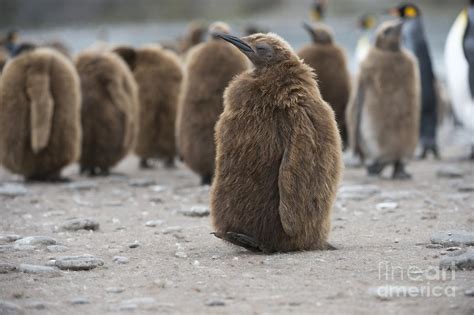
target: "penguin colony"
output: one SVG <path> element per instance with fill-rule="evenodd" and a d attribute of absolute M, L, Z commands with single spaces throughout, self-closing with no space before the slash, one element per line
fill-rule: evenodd
<path fill-rule="evenodd" d="M 371 15 L 363 15 L 359 22 L 362 33 L 357 46 L 357 79 L 351 83 L 344 51 L 336 42 L 333 32 L 324 22 L 328 0 L 315 0 L 309 16 L 315 24 L 304 24 L 312 41 L 295 53 L 286 41 L 272 33 L 262 34 L 262 27 L 250 25 L 242 38 L 231 35 L 230 27 L 221 21 L 212 24 L 192 23 L 184 37 L 162 46 L 150 45 L 139 48 L 125 46 L 88 49 L 73 58 L 66 46 L 56 42 L 37 44 L 19 42 L 17 32 L 13 31 L 0 41 L 0 162 L 4 168 L 29 180 L 42 181 L 63 181 L 62 168 L 78 162 L 81 174 L 105 175 L 131 151 L 140 158 L 140 167 L 150 167 L 155 159 L 162 159 L 166 166 L 172 166 L 176 155 L 207 184 L 211 184 L 211 215 L 216 237 L 250 250 L 264 253 L 334 248 L 329 244 L 331 212 L 342 173 L 342 151 L 346 148 L 360 157 L 369 175 L 380 175 L 386 166 L 393 165 L 393 179 L 410 179 L 405 167 L 419 145 L 422 159 L 430 153 L 440 158 L 437 142 L 437 124 L 440 119 L 438 81 L 434 73 L 420 8 L 408 2 L 388 11 L 399 19 L 382 23 L 372 35 L 377 19 Z M 474 0 L 461 12 L 449 32 L 445 52 L 448 88 L 456 120 L 472 133 L 474 129 Z M 470 159 L 474 159 L 474 141 Z"/>

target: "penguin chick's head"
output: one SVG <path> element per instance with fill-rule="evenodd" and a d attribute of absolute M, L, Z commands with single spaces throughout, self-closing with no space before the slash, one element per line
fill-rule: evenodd
<path fill-rule="evenodd" d="M 22 54 L 32 51 L 38 47 L 34 44 L 30 43 L 25 42 L 27 43 L 22 43 L 18 45 L 14 46 L 14 47 L 11 52 L 11 57 L 14 58 Z"/>
<path fill-rule="evenodd" d="M 422 14 L 421 13 L 420 9 L 415 5 L 410 3 L 404 3 L 402 4 L 401 4 L 397 7 L 389 9 L 389 13 L 393 16 L 398 17 L 405 19 L 410 19 L 418 17 Z"/>
<path fill-rule="evenodd" d="M 399 20 L 394 20 L 390 21 L 387 21 L 381 24 L 377 32 L 376 43 L 376 47 L 383 50 L 398 51 L 400 50 L 401 35 L 403 23 Z"/>
<path fill-rule="evenodd" d="M 294 53 L 290 45 L 278 35 L 272 33 L 264 34 L 260 33 L 241 38 L 235 36 L 223 34 L 217 36 L 227 41 L 235 46 L 250 59 L 256 68 L 261 68 L 273 66 L 292 58 L 298 59 Z"/>
<path fill-rule="evenodd" d="M 310 35 L 314 43 L 323 44 L 329 44 L 333 42 L 333 34 L 330 28 L 320 23 L 316 24 L 313 26 L 305 22 L 304 21 L 303 26 L 305 29 Z"/>
<path fill-rule="evenodd" d="M 315 21 L 320 21 L 324 19 L 326 11 L 327 5 L 327 0 L 314 0 L 311 10 L 310 17 Z"/>
<path fill-rule="evenodd" d="M 226 23 L 218 21 L 211 24 L 208 29 L 209 33 L 212 38 L 219 38 L 218 35 L 221 34 L 229 34 L 231 30 L 230 26 Z"/>
<path fill-rule="evenodd" d="M 133 71 L 135 67 L 136 63 L 137 54 L 134 48 L 126 46 L 119 46 L 115 48 L 114 47 L 113 52 L 117 54 L 125 61 L 129 68 Z"/>

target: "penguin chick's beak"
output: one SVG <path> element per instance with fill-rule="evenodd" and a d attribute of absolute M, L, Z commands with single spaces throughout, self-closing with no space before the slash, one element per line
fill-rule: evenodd
<path fill-rule="evenodd" d="M 239 38 L 238 37 L 226 34 L 216 34 L 217 37 L 221 38 L 237 47 L 240 50 L 245 54 L 247 55 L 255 53 L 251 46 Z"/>

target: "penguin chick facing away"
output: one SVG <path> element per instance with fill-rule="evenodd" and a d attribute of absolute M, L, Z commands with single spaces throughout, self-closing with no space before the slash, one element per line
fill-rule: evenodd
<path fill-rule="evenodd" d="M 274 33 L 252 35 L 241 39 L 226 34 L 221 37 L 237 46 L 251 61 L 255 68 L 236 77 L 226 90 L 224 97 L 224 110 L 216 126 L 216 174 L 211 191 L 211 213 L 216 236 L 249 249 L 267 252 L 281 252 L 301 250 L 330 249 L 327 241 L 330 230 L 330 216 L 342 170 L 341 143 L 333 110 L 321 97 L 313 71 L 293 51 L 289 44 Z"/>
<path fill-rule="evenodd" d="M 429 49 L 425 33 L 420 9 L 415 4 L 407 3 L 389 10 L 391 14 L 400 18 L 404 21 L 402 36 L 403 45 L 415 55 L 418 62 L 421 84 L 421 110 L 420 133 L 420 142 L 422 150 L 421 158 L 425 158 L 429 152 L 432 152 L 435 158 L 439 158 L 439 154 L 436 137 L 437 132 L 438 112 L 438 103 L 436 78 L 434 72 Z"/>
<path fill-rule="evenodd" d="M 223 92 L 233 77 L 245 70 L 248 66 L 246 58 L 241 54 L 237 48 L 226 42 L 217 38 L 218 34 L 229 33 L 229 26 L 221 22 L 216 22 L 209 27 L 211 36 L 208 41 L 197 46 L 190 51 L 186 65 L 185 76 L 178 115 L 177 130 L 178 151 L 181 158 L 192 170 L 201 176 L 202 184 L 210 184 L 214 173 L 215 159 L 214 127 L 223 109 Z"/>
<path fill-rule="evenodd" d="M 350 96 L 351 80 L 347 64 L 345 53 L 342 47 L 334 43 L 332 32 L 327 26 L 320 24 L 313 26 L 305 23 L 304 26 L 312 38 L 313 43 L 304 46 L 298 53 L 299 57 L 307 64 L 313 68 L 316 74 L 320 92 L 323 98 L 333 109 L 335 113 L 338 126 L 344 146 L 347 142 L 347 136 L 345 118 L 345 113 L 348 101 Z"/>
<path fill-rule="evenodd" d="M 105 51 L 100 52 L 92 51 L 86 51 L 77 56 L 76 65 L 81 81 L 82 98 L 81 119 L 83 131 L 82 150 L 80 161 L 81 173 L 108 175 L 110 169 L 126 155 L 133 146 L 136 133 L 136 117 L 138 110 L 138 89 L 132 74 L 123 60 L 114 53 Z"/>
<path fill-rule="evenodd" d="M 369 175 L 379 175 L 387 164 L 394 164 L 393 178 L 403 179 L 411 177 L 404 169 L 405 162 L 413 155 L 418 141 L 419 131 L 420 103 L 420 87 L 416 58 L 400 47 L 400 40 L 402 25 L 399 21 L 390 21 L 381 25 L 377 32 L 375 47 L 371 48 L 365 60 L 361 63 L 357 89 L 353 95 L 347 111 L 347 118 L 351 148 L 363 158 L 368 166 Z"/>
<path fill-rule="evenodd" d="M 81 130 L 80 125 L 80 91 L 79 78 L 73 64 L 63 55 L 53 49 L 29 47 L 8 62 L 3 71 L 0 82 L 0 163 L 12 172 L 22 175 L 28 180 L 60 181 L 65 179 L 60 177 L 61 170 L 69 164 L 76 161 L 80 153 Z"/>
<path fill-rule="evenodd" d="M 123 57 L 131 69 L 139 88 L 139 100 L 138 131 L 135 148 L 135 152 L 140 159 L 140 167 L 145 168 L 151 167 L 150 159 L 160 158 L 165 161 L 166 166 L 173 166 L 176 148 L 175 139 L 175 124 L 177 105 L 182 77 L 182 71 L 178 56 L 174 53 L 156 45 L 135 49 L 127 47 L 118 47 L 114 51 Z"/>

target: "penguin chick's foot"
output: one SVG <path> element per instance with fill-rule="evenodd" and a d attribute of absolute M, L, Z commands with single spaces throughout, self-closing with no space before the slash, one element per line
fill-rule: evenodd
<path fill-rule="evenodd" d="M 329 243 L 326 243 L 326 250 L 336 250 L 338 249 Z"/>
<path fill-rule="evenodd" d="M 214 232 L 213 235 L 219 238 L 229 242 L 235 245 L 246 248 L 246 249 L 254 252 L 258 252 L 262 251 L 260 247 L 256 241 L 251 237 L 246 235 L 233 232 L 219 233 L 221 232 Z"/>
<path fill-rule="evenodd" d="M 421 155 L 417 158 L 421 160 L 426 159 L 430 151 L 431 152 L 432 152 L 434 157 L 436 160 L 440 160 L 441 159 L 440 156 L 438 149 L 439 148 L 435 145 L 426 145 L 425 147 L 424 145 Z"/>
<path fill-rule="evenodd" d="M 140 169 L 152 169 L 153 167 L 153 166 L 149 160 L 150 159 L 145 158 L 141 158 L 143 159 L 140 159 L 139 166 Z"/>
<path fill-rule="evenodd" d="M 386 165 L 386 164 L 379 162 L 374 162 L 374 163 L 368 166 L 367 167 L 368 175 L 371 176 L 378 176 L 382 172 Z"/>
<path fill-rule="evenodd" d="M 394 179 L 404 180 L 411 179 L 412 176 L 408 173 L 405 170 L 404 164 L 402 162 L 398 161 L 394 163 L 394 169 L 392 177 Z"/>

